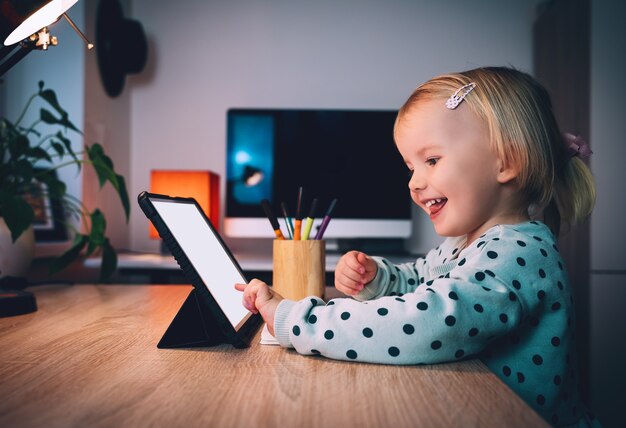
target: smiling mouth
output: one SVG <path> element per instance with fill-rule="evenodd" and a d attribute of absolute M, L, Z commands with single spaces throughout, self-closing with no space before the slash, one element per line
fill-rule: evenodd
<path fill-rule="evenodd" d="M 432 216 L 438 213 L 445 205 L 447 201 L 447 198 L 437 198 L 428 201 L 424 204 L 427 209 L 429 209 L 429 213 L 431 217 Z"/>

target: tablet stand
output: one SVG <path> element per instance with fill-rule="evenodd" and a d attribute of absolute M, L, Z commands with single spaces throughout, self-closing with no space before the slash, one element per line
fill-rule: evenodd
<path fill-rule="evenodd" d="M 207 307 L 198 298 L 196 290 L 194 288 L 190 293 L 174 318 L 158 344 L 157 347 L 161 349 L 166 348 L 184 348 L 205 347 L 214 346 L 223 343 L 228 343 L 224 335 L 219 328 L 218 323 L 214 318 Z"/>

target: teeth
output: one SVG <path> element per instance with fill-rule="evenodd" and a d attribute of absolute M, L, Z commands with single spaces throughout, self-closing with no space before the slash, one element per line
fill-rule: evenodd
<path fill-rule="evenodd" d="M 435 203 L 439 203 L 443 200 L 439 198 L 437 199 L 430 200 L 425 203 L 425 206 L 428 208 L 435 204 Z"/>

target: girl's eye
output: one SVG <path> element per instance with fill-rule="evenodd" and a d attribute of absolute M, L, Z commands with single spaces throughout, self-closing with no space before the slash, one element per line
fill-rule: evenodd
<path fill-rule="evenodd" d="M 411 169 L 410 168 L 407 172 L 408 177 L 411 178 L 413 174 L 414 171 Z"/>
<path fill-rule="evenodd" d="M 438 162 L 439 158 L 428 158 L 425 163 L 430 166 L 433 166 Z"/>

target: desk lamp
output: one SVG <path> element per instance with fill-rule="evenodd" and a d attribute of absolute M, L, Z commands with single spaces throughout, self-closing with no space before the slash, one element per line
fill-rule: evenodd
<path fill-rule="evenodd" d="M 92 45 L 65 12 L 79 0 L 0 0 L 0 40 L 3 40 L 3 45 L 0 49 L 0 77 L 4 74 L 25 56 L 34 49 L 45 50 L 58 44 L 57 38 L 49 33 L 48 27 L 64 17 L 85 42 L 88 49 L 93 49 Z"/>
<path fill-rule="evenodd" d="M 180 197 L 194 197 L 217 231 L 219 228 L 219 177 L 216 173 L 206 170 L 152 170 L 151 175 L 150 192 L 154 193 Z M 150 223 L 150 238 L 155 239 L 159 239 L 158 231 Z M 168 253 L 167 247 L 161 241 L 161 251 L 164 255 Z"/>
<path fill-rule="evenodd" d="M 79 0 L 14 0 L 0 0 L 0 40 L 2 44 L 0 48 L 0 77 L 34 49 L 47 50 L 49 46 L 57 46 L 57 39 L 49 33 L 48 27 L 63 17 L 81 37 L 87 45 L 88 49 L 92 49 L 93 45 L 86 38 L 65 12 Z M 29 284 L 25 279 L 5 276 L 0 279 L 0 317 L 19 315 L 37 311 L 36 298 L 30 291 L 21 290 Z"/>

